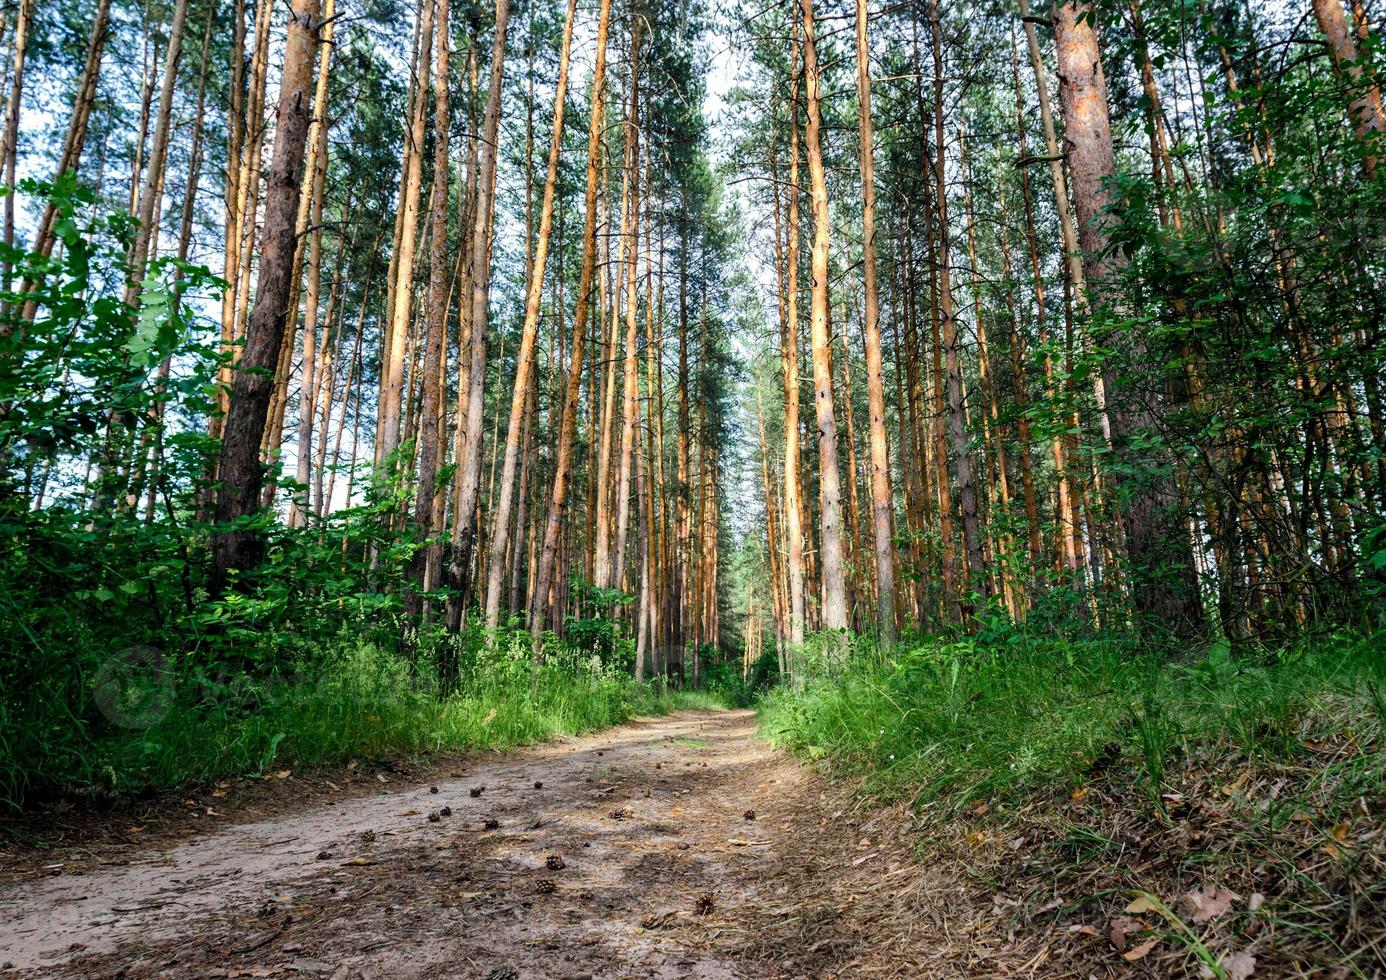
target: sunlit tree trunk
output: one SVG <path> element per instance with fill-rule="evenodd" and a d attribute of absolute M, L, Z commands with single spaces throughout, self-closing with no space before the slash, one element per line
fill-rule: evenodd
<path fill-rule="evenodd" d="M 35 0 L 19 0 L 12 43 L 13 54 L 2 143 L 0 147 L 0 166 L 3 170 L 3 183 L 10 188 L 16 187 L 19 130 L 29 30 Z M 4 243 L 7 249 L 15 246 L 15 194 L 5 195 L 4 214 Z M 0 264 L 0 285 L 9 290 L 12 264 L 7 256 Z"/>
<path fill-rule="evenodd" d="M 807 111 L 805 142 L 811 182 L 811 207 L 814 225 L 812 256 L 811 325 L 820 484 L 820 507 L 823 598 L 822 626 L 827 629 L 845 629 L 848 623 L 841 519 L 841 494 L 832 388 L 829 277 L 829 207 L 821 144 L 820 75 L 815 42 L 813 0 L 802 0 L 804 70 Z"/>
<path fill-rule="evenodd" d="M 626 332 L 623 374 L 623 418 L 616 485 L 616 516 L 614 562 L 611 587 L 620 587 L 626 563 L 626 542 L 629 518 L 630 486 L 638 412 L 638 270 L 641 205 L 639 113 L 640 29 L 637 19 L 632 21 L 630 54 L 631 74 L 627 127 L 630 191 L 628 200 L 629 218 L 627 222 L 625 304 Z"/>
<path fill-rule="evenodd" d="M 863 329 L 868 391 L 871 486 L 871 510 L 874 539 L 878 626 L 882 645 L 888 647 L 895 642 L 893 511 L 881 344 L 876 266 L 874 165 L 870 63 L 866 0 L 856 0 L 856 41 L 860 163 L 863 198 L 863 247 L 864 307 Z"/>
<path fill-rule="evenodd" d="M 402 445 L 401 426 L 418 231 L 419 196 L 422 174 L 429 68 L 432 57 L 434 7 L 430 0 L 421 0 L 420 37 L 411 78 L 413 114 L 406 133 L 403 154 L 404 183 L 402 196 L 397 205 L 401 218 L 398 253 L 391 285 L 391 304 L 381 367 L 381 395 L 377 422 L 378 436 L 374 449 L 374 462 L 381 464 Z"/>
<path fill-rule="evenodd" d="M 786 557 L 790 598 L 789 633 L 791 649 L 803 644 L 806 616 L 804 550 L 802 465 L 800 448 L 798 318 L 799 209 L 799 145 L 798 110 L 800 38 L 797 25 L 793 25 L 790 95 L 787 107 L 790 133 L 789 183 L 786 196 L 787 216 L 786 220 L 785 269 L 786 318 L 782 333 L 782 356 L 785 412 L 784 507 L 787 543 Z"/>
<path fill-rule="evenodd" d="M 1386 116 L 1380 87 L 1370 73 L 1369 63 L 1364 63 L 1364 51 L 1358 46 L 1359 34 L 1366 35 L 1367 21 L 1365 17 L 1358 20 L 1358 32 L 1349 29 L 1341 0 L 1311 0 L 1314 15 L 1327 41 L 1335 65 L 1347 88 L 1348 113 L 1359 138 L 1368 148 L 1363 157 L 1363 167 L 1369 179 L 1375 177 L 1378 160 L 1376 149 L 1386 137 Z"/>
<path fill-rule="evenodd" d="M 138 297 L 153 234 L 159 219 L 161 191 L 172 117 L 172 104 L 177 85 L 177 77 L 187 12 L 188 0 L 176 0 L 170 25 L 152 146 L 143 188 L 140 194 L 137 213 L 139 224 L 130 256 L 130 278 L 126 290 L 126 300 L 131 303 Z M 7 242 L 11 236 L 11 230 L 7 224 Z"/>
<path fill-rule="evenodd" d="M 99 0 L 95 13 L 85 59 L 68 127 L 55 173 L 55 179 L 68 172 L 76 174 L 79 170 L 93 106 L 95 102 L 107 40 L 112 32 L 110 28 L 110 0 Z M 51 202 L 45 205 L 31 250 L 45 256 L 49 255 L 54 244 L 53 226 L 58 212 Z M 31 304 L 26 306 L 23 319 L 32 320 L 34 312 Z M 200 127 L 193 130 L 195 141 L 200 139 Z M 203 102 L 200 94 L 198 113 L 200 119 Z M 209 11 L 208 22 L 210 26 L 212 16 Z M 0 324 L 0 331 L 7 329 Z M 199 93 L 206 91 L 203 85 Z M 205 70 L 202 76 L 205 82 Z"/>
<path fill-rule="evenodd" d="M 457 478 L 460 482 L 459 503 L 454 517 L 453 548 L 449 577 L 458 595 L 449 608 L 449 627 L 458 629 L 469 595 L 481 470 L 485 377 L 489 315 L 491 235 L 493 225 L 497 148 L 505 58 L 505 45 L 510 9 L 509 0 L 497 0 L 488 95 L 483 121 L 477 193 L 471 244 L 471 292 L 461 300 L 470 305 L 470 355 L 467 392 L 465 407 L 466 426 L 462 456 L 457 462 Z"/>
<path fill-rule="evenodd" d="M 493 543 L 487 575 L 484 611 L 487 629 L 495 629 L 499 620 L 501 574 L 504 546 L 510 534 L 509 523 L 513 497 L 512 489 L 523 424 L 527 414 L 529 393 L 550 239 L 553 222 L 554 198 L 560 160 L 571 43 L 576 11 L 576 0 L 568 0 L 556 85 L 552 134 L 540 213 L 540 220 L 526 293 L 525 319 L 522 328 L 498 498 L 493 512 L 490 537 Z M 517 525 L 516 551 L 523 526 L 522 522 Z"/>
<path fill-rule="evenodd" d="M 418 590 L 429 589 L 438 585 L 442 547 L 432 539 L 439 528 L 434 525 L 435 506 L 442 439 L 442 411 L 448 307 L 448 279 L 451 266 L 447 237 L 450 162 L 449 45 L 451 22 L 449 0 L 436 0 L 433 81 L 434 104 L 433 115 L 434 151 L 433 178 L 430 206 L 430 273 L 421 372 L 422 402 L 419 418 L 419 447 L 413 523 L 416 534 L 428 541 L 414 554 L 409 572 Z M 422 611 L 422 600 L 417 591 L 406 592 L 406 605 L 415 615 Z"/>
<path fill-rule="evenodd" d="M 581 386 L 585 332 L 590 312 L 590 295 L 595 277 L 598 167 L 603 123 L 603 100 L 610 7 L 610 0 L 600 0 L 589 126 L 582 269 L 580 275 L 568 380 L 564 394 L 563 411 L 550 497 L 530 619 L 530 626 L 536 657 L 541 652 L 555 570 L 573 449 L 572 445 Z"/>
<path fill-rule="evenodd" d="M 1064 251 L 1064 267 L 1069 281 L 1082 281 L 1081 259 L 1069 209 L 1068 193 L 1050 105 L 1046 72 L 1033 24 L 1026 20 L 1024 25 L 1046 144 L 1047 158 Z M 1064 439 L 1056 432 L 1050 443 L 1056 474 L 1056 518 L 1063 564 L 1071 578 L 1076 577 L 1083 566 L 1079 542 L 1078 501 L 1072 485 L 1071 467 Z M 1045 350 L 1044 371 L 1048 397 L 1053 404 L 1059 397 L 1052 356 L 1049 352 L 1046 297 L 1035 223 L 1034 201 L 1027 167 L 1020 167 L 1024 212 L 1041 343 Z M 1012 43 L 1012 65 L 1016 102 L 1018 140 L 1022 159 L 1026 158 L 1026 130 L 1017 53 Z M 1022 16 L 1029 17 L 1028 0 L 1020 0 Z"/>

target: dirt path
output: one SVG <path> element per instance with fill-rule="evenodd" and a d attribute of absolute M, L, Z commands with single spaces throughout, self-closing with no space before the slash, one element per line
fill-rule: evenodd
<path fill-rule="evenodd" d="M 121 866 L 78 873 L 29 874 L 0 887 L 0 973 L 61 976 L 266 977 L 270 976 L 556 978 L 920 975 L 921 963 L 900 946 L 883 949 L 874 926 L 894 917 L 891 907 L 857 901 L 859 895 L 911 890 L 921 871 L 909 863 L 904 836 L 854 812 L 838 791 L 755 736 L 752 712 L 688 712 L 643 720 L 598 735 L 507 753 L 411 787 L 382 786 L 376 795 L 301 802 L 276 813 L 135 852 Z"/>

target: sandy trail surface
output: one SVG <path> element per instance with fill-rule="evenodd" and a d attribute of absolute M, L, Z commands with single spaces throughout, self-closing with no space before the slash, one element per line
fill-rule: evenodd
<path fill-rule="evenodd" d="M 36 863 L 0 874 L 0 975 L 163 977 L 392 977 L 563 978 L 920 975 L 921 961 L 881 939 L 895 912 L 873 901 L 882 890 L 911 891 L 922 871 L 909 860 L 905 837 L 756 736 L 752 712 L 696 711 L 638 721 L 589 737 L 471 758 L 466 765 L 385 781 L 372 793 L 285 800 L 271 812 L 229 819 L 77 868 Z"/>

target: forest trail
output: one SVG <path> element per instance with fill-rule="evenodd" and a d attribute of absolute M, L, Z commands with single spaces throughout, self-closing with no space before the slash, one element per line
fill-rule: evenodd
<path fill-rule="evenodd" d="M 893 811 L 859 814 L 846 794 L 756 736 L 751 711 L 691 711 L 636 721 L 604 733 L 493 755 L 400 788 L 396 779 L 372 794 L 298 802 L 276 813 L 128 854 L 116 866 L 75 874 L 40 868 L 0 884 L 0 975 L 163 977 L 401 977 L 558 978 L 918 975 L 905 949 L 879 934 L 902 916 L 865 898 L 891 882 L 912 885 L 930 876 L 909 861 L 905 836 L 887 828 Z"/>

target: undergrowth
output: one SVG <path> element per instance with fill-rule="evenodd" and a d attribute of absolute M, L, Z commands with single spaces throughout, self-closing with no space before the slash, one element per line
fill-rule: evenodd
<path fill-rule="evenodd" d="M 973 641 L 941 641 L 913 647 L 884 660 L 867 648 L 849 650 L 829 666 L 819 657 L 819 669 L 801 685 L 781 687 L 762 701 L 762 728 L 781 745 L 867 777 L 870 788 L 883 797 L 962 808 L 979 799 L 1018 805 L 1034 792 L 1077 788 L 1096 766 L 1129 765 L 1141 773 L 1146 804 L 1159 809 L 1166 773 L 1173 763 L 1201 749 L 1219 747 L 1253 759 L 1285 759 L 1311 752 L 1304 744 L 1338 731 L 1380 746 L 1386 722 L 1386 663 L 1378 636 L 1344 635 L 1308 641 L 1277 651 L 1235 656 L 1218 643 L 1196 660 L 1177 659 L 1112 640 L 1065 640 L 1016 634 L 1003 643 L 980 645 Z"/>
<path fill-rule="evenodd" d="M 12 808 L 55 793 L 110 795 L 175 789 L 231 775 L 258 775 L 272 770 L 472 748 L 501 748 L 608 727 L 639 715 L 715 704 L 712 694 L 667 688 L 662 682 L 638 683 L 622 668 L 568 651 L 551 656 L 537 669 L 531 667 L 528 638 L 518 634 L 461 658 L 460 675 L 450 692 L 439 690 L 431 667 L 370 644 L 346 645 L 315 654 L 299 673 L 290 668 L 273 674 L 197 673 L 154 658 L 132 657 L 97 675 L 84 689 L 90 703 L 72 703 L 70 684 L 29 691 L 27 699 L 0 698 L 0 802 Z"/>
<path fill-rule="evenodd" d="M 946 896 L 950 933 L 1004 938 L 1007 953 L 1063 961 L 1078 973 L 1126 970 L 1139 961 L 1144 975 L 1228 978 L 1299 975 L 1374 976 L 1386 958 L 1386 837 L 1382 831 L 1386 802 L 1386 665 L 1380 636 L 1346 634 L 1302 640 L 1289 648 L 1234 654 L 1218 643 L 1198 654 L 1159 652 L 1109 638 L 1076 641 L 1017 634 L 986 644 L 941 641 L 907 647 L 889 658 L 865 645 L 820 640 L 804 653 L 808 677 L 763 699 L 761 726 L 776 742 L 859 780 L 865 793 L 908 811 L 921 857 L 963 889 Z"/>

